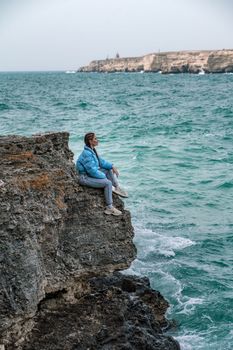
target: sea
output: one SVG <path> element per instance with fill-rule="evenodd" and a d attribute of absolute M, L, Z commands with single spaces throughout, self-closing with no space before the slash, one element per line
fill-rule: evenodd
<path fill-rule="evenodd" d="M 142 276 L 148 276 L 152 287 L 160 292 L 169 302 L 168 318 L 176 320 L 177 326 L 167 333 L 179 340 L 182 350 L 233 350 L 233 156 L 233 74 L 209 74 L 193 75 L 189 74 L 167 75 L 151 73 L 83 73 L 67 74 L 63 72 L 29 72 L 9 73 L 0 73 L 0 135 L 14 134 L 29 136 L 33 134 L 57 131 L 68 131 L 70 135 L 69 145 L 74 154 L 74 162 L 83 148 L 83 137 L 86 132 L 94 131 L 99 139 L 98 152 L 103 158 L 113 162 L 120 172 L 119 182 L 129 192 L 129 198 L 124 200 L 126 208 L 130 210 L 135 231 L 134 241 L 138 252 L 137 257 L 127 272 Z"/>

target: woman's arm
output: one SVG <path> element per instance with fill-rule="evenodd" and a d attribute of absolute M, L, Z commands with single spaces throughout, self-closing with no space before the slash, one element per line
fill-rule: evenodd
<path fill-rule="evenodd" d="M 113 168 L 113 164 L 112 163 L 107 161 L 100 157 L 99 156 L 99 161 L 100 167 L 104 169 L 109 170 Z"/>
<path fill-rule="evenodd" d="M 102 172 L 98 170 L 98 167 L 93 157 L 89 157 L 87 158 L 86 158 L 83 164 L 88 175 L 94 178 L 97 178 L 102 179 L 106 178 L 106 175 Z"/>
<path fill-rule="evenodd" d="M 109 170 L 112 169 L 113 173 L 116 174 L 117 178 L 119 175 L 119 173 L 116 167 L 114 166 L 113 165 L 113 164 L 107 161 L 102 158 L 99 157 L 100 166 L 101 168 Z"/>
<path fill-rule="evenodd" d="M 113 166 L 112 169 L 113 173 L 116 174 L 117 178 L 119 175 L 119 173 L 116 167 Z"/>

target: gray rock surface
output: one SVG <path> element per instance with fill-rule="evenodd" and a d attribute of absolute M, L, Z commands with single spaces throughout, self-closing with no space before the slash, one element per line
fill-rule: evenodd
<path fill-rule="evenodd" d="M 205 51 L 186 51 L 168 52 L 154 53 L 139 57 L 115 58 L 116 59 L 96 60 L 92 61 L 89 65 L 82 67 L 77 71 L 81 72 L 138 72 L 142 71 L 147 72 L 161 72 L 162 74 L 179 73 L 198 73 L 202 72 L 209 73 L 222 73 L 233 72 L 233 50 L 207 50 Z"/>
<path fill-rule="evenodd" d="M 91 304 L 93 291 L 90 282 L 91 278 L 109 275 L 116 270 L 126 269 L 136 256 L 136 249 L 133 243 L 133 230 L 129 213 L 118 196 L 114 195 L 114 205 L 124 212 L 120 217 L 107 216 L 103 213 L 104 199 L 102 190 L 80 187 L 75 170 L 72 153 L 68 147 L 68 133 L 53 133 L 29 137 L 11 136 L 0 137 L 0 178 L 3 182 L 0 189 L 0 344 L 5 344 L 6 349 L 87 349 L 81 344 L 77 347 L 61 346 L 51 347 L 45 345 L 36 347 L 29 342 L 31 338 L 35 344 L 40 341 L 35 335 L 42 339 L 47 325 L 51 330 L 50 318 L 53 313 L 62 318 L 64 313 L 68 320 L 75 304 L 76 318 L 71 317 L 74 329 L 78 318 L 82 319 L 88 329 L 93 329 L 93 337 L 97 336 L 94 330 L 94 323 L 100 325 L 104 316 L 99 316 L 94 312 L 96 303 L 102 303 L 100 309 L 105 310 L 106 295 L 102 293 L 101 302 L 96 299 L 95 304 Z M 66 328 L 62 322 L 55 332 L 58 340 L 60 332 L 67 340 Z M 85 300 L 89 313 L 84 321 L 82 313 L 82 300 Z M 130 297 L 125 294 L 126 300 L 124 305 L 130 302 Z M 42 330 L 37 334 L 35 324 Z M 48 305 L 48 311 L 41 306 Z M 117 287 L 110 286 L 116 291 Z M 165 323 L 164 312 L 162 318 Z"/>
<path fill-rule="evenodd" d="M 171 337 L 163 335 L 163 328 L 168 326 L 167 320 L 163 317 L 168 305 L 159 292 L 151 290 L 148 279 L 141 279 L 130 276 L 124 276 L 119 273 L 114 274 L 104 278 L 103 277 L 93 278 L 88 281 L 89 287 L 89 292 L 71 304 L 65 300 L 66 291 L 65 290 L 54 298 L 52 303 L 50 298 L 46 300 L 40 305 L 40 309 L 35 320 L 35 326 L 33 330 L 27 338 L 22 346 L 21 350 L 44 350 L 42 349 L 57 350 L 64 349 L 69 350 L 74 349 L 81 350 L 118 350 L 122 349 L 133 350 L 154 349 L 169 350 L 180 350 L 179 344 Z"/>

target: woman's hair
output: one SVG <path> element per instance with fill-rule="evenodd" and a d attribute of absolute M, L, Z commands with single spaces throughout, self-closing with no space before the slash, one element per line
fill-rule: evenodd
<path fill-rule="evenodd" d="M 94 138 L 95 134 L 96 133 L 90 132 L 86 134 L 85 133 L 84 139 L 85 145 L 91 148 L 90 144 L 90 140 L 92 140 Z M 97 152 L 95 148 L 93 148 L 93 152 L 94 151 L 96 155 L 98 160 L 99 160 L 99 157 Z"/>
<path fill-rule="evenodd" d="M 84 142 L 86 146 L 90 147 L 90 140 L 92 140 L 94 138 L 95 134 L 96 133 L 90 132 L 86 134 L 85 134 L 84 138 Z"/>

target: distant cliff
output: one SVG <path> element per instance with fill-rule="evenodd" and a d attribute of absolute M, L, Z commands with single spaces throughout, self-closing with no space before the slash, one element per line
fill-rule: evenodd
<path fill-rule="evenodd" d="M 69 133 L 51 133 L 32 137 L 10 136 L 0 137 L 0 178 L 3 182 L 0 188 L 0 349 L 15 350 L 107 349 L 141 349 L 143 344 L 151 349 L 179 349 L 179 345 L 173 338 L 163 335 L 162 329 L 168 327 L 169 323 L 164 316 L 169 303 L 159 293 L 151 289 L 148 280 L 126 276 L 113 272 L 128 268 L 136 255 L 136 249 L 133 243 L 133 229 L 129 213 L 118 196 L 114 195 L 114 203 L 124 214 L 119 217 L 107 216 L 103 213 L 104 203 L 103 191 L 99 189 L 84 188 L 79 185 L 73 162 L 73 155 L 68 146 Z"/>
<path fill-rule="evenodd" d="M 140 57 L 118 58 L 114 59 L 98 60 L 93 61 L 87 66 L 82 67 L 77 71 L 82 72 L 138 72 L 142 71 L 147 72 L 160 72 L 164 74 L 175 73 L 194 73 L 196 74 L 201 72 L 210 73 L 224 73 L 233 72 L 233 50 L 215 50 L 213 51 L 189 51 L 167 52 L 156 53 L 150 54 Z"/>

